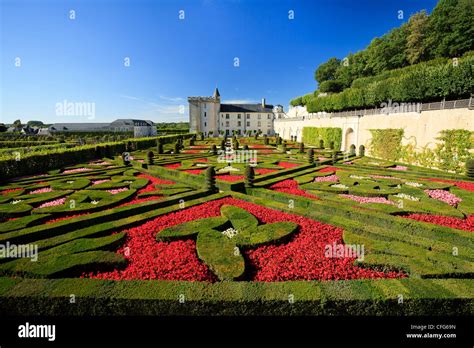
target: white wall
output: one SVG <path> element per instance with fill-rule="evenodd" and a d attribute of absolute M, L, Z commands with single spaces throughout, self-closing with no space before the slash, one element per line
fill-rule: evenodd
<path fill-rule="evenodd" d="M 447 129 L 463 129 L 474 131 L 474 111 L 467 108 L 435 110 L 430 111 L 403 113 L 370 115 L 357 117 L 337 117 L 329 118 L 328 115 L 302 120 L 293 120 L 290 118 L 275 120 L 275 132 L 279 133 L 284 139 L 289 139 L 296 134 L 298 142 L 302 140 L 302 131 L 303 127 L 337 127 L 342 128 L 343 132 L 342 150 L 347 150 L 351 144 L 346 142 L 351 142 L 357 146 L 361 145 L 365 146 L 369 155 L 370 153 L 368 145 L 371 139 L 371 134 L 370 129 L 400 128 L 404 129 L 404 135 L 403 144 L 416 142 L 418 148 L 425 146 L 434 148 L 437 142 L 436 138 L 440 135 L 440 131 Z M 298 108 L 299 116 L 308 116 L 305 108 Z M 351 129 L 354 131 L 353 135 L 347 134 Z M 289 115 L 296 113 L 290 110 Z"/>

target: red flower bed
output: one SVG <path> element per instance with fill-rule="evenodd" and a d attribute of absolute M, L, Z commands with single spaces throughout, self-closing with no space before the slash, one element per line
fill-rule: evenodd
<path fill-rule="evenodd" d="M 244 178 L 244 176 L 240 175 L 228 175 L 224 174 L 222 175 L 216 175 L 216 179 L 229 182 L 234 182 L 245 179 Z"/>
<path fill-rule="evenodd" d="M 470 216 L 465 219 L 461 219 L 453 217 L 441 216 L 425 214 L 410 214 L 403 217 L 419 221 L 426 222 L 434 224 L 448 227 L 456 229 L 466 230 L 467 231 L 474 232 L 474 215 Z"/>
<path fill-rule="evenodd" d="M 298 188 L 298 184 L 295 180 L 289 179 L 282 181 L 272 185 L 269 188 L 275 191 L 291 194 L 314 199 L 319 199 L 318 197 Z"/>
<path fill-rule="evenodd" d="M 182 151 L 182 153 L 191 154 L 201 153 L 201 151 L 199 150 L 194 150 L 190 149 L 192 150 L 186 150 Z"/>
<path fill-rule="evenodd" d="M 335 167 L 327 167 L 325 168 L 324 168 L 318 171 L 318 172 L 322 173 L 335 171 L 342 170 L 342 169 Z"/>
<path fill-rule="evenodd" d="M 198 219 L 220 215 L 220 208 L 224 203 L 244 208 L 254 215 L 263 223 L 270 223 L 282 221 L 291 221 L 300 225 L 299 231 L 286 244 L 264 246 L 243 252 L 248 262 L 250 280 L 259 281 L 312 280 L 328 280 L 370 278 L 388 278 L 405 277 L 403 273 L 391 272 L 386 273 L 354 266 L 352 257 L 330 258 L 325 256 L 325 247 L 334 243 L 342 243 L 342 229 L 299 216 L 282 212 L 232 198 L 224 198 L 158 217 L 142 225 L 129 230 L 124 245 L 117 251 L 128 259 L 129 263 L 125 269 L 93 274 L 84 274 L 83 277 L 120 280 L 125 279 L 153 279 L 199 281 L 216 281 L 215 277 L 205 265 L 197 257 L 195 242 L 190 240 L 167 242 L 156 242 L 155 235 L 163 229 L 178 224 Z"/>
<path fill-rule="evenodd" d="M 274 150 L 270 149 L 260 149 L 259 148 L 258 153 L 264 153 L 262 154 L 269 153 L 274 153 Z"/>
<path fill-rule="evenodd" d="M 182 171 L 190 174 L 200 175 L 198 174 L 200 174 L 205 170 L 203 169 L 190 169 Z"/>
<path fill-rule="evenodd" d="M 54 218 L 45 222 L 45 224 L 49 224 L 65 220 L 67 220 L 79 217 L 79 216 L 83 216 L 91 214 L 89 213 L 82 213 L 78 214 L 66 216 L 63 216 L 58 218 Z"/>
<path fill-rule="evenodd" d="M 259 168 L 260 169 L 255 169 L 255 173 L 262 175 L 264 175 L 270 173 L 278 171 L 275 169 Z"/>
<path fill-rule="evenodd" d="M 194 161 L 198 162 L 206 162 L 210 161 L 206 158 L 199 158 Z"/>
<path fill-rule="evenodd" d="M 194 145 L 189 147 L 192 149 L 206 149 L 210 146 L 204 145 Z"/>
<path fill-rule="evenodd" d="M 300 164 L 287 162 L 278 162 L 277 165 L 282 167 L 285 168 L 292 168 L 300 166 Z"/>
<path fill-rule="evenodd" d="M 474 192 L 474 183 L 462 181 L 455 181 L 446 179 L 430 178 L 419 178 L 422 180 L 427 180 L 436 182 L 440 182 L 453 184 L 458 187 L 462 189 Z"/>
<path fill-rule="evenodd" d="M 159 199 L 159 197 L 163 197 L 160 195 L 153 195 L 155 196 L 151 196 L 140 198 L 136 198 L 131 201 L 124 203 L 118 206 L 118 207 L 122 207 L 132 205 L 141 203 L 145 202 Z"/>
<path fill-rule="evenodd" d="M 180 163 L 174 163 L 172 164 L 167 164 L 163 165 L 163 167 L 171 169 L 175 169 L 181 167 L 182 164 Z"/>
<path fill-rule="evenodd" d="M 270 149 L 272 148 L 266 145 L 252 145 L 248 147 L 251 149 Z"/>
<path fill-rule="evenodd" d="M 171 184 L 169 185 L 175 184 L 175 182 L 168 180 L 166 180 L 155 177 L 149 175 L 141 174 L 140 174 L 136 176 L 140 178 L 145 178 L 149 180 L 150 182 L 143 188 L 138 191 L 137 194 L 140 194 L 145 192 L 149 192 L 157 190 L 158 189 L 154 186 L 160 184 L 158 185 Z"/>
<path fill-rule="evenodd" d="M 4 195 L 9 194 L 7 193 L 15 192 L 23 189 L 21 188 L 14 188 L 12 189 L 8 189 L 1 191 L 1 194 Z"/>

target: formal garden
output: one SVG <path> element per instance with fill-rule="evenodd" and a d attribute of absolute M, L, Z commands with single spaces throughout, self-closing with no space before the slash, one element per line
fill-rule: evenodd
<path fill-rule="evenodd" d="M 367 157 L 363 147 L 344 153 L 334 150 L 335 142 L 311 146 L 267 136 L 212 138 L 188 135 L 129 140 L 70 148 L 48 149 L 3 158 L 0 191 L 0 252 L 0 312 L 4 314 L 103 315 L 115 314 L 258 315 L 396 315 L 441 314 L 448 315 L 472 313 L 474 261 L 474 192 L 473 169 L 468 164 L 468 173 L 456 174 Z"/>

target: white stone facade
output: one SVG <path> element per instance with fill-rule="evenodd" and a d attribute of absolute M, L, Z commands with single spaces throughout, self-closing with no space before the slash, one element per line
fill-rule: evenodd
<path fill-rule="evenodd" d="M 189 97 L 189 119 L 191 132 L 202 132 L 207 135 L 216 136 L 222 134 L 232 135 L 233 133 L 244 135 L 250 132 L 252 135 L 258 132 L 269 135 L 274 135 L 274 120 L 284 114 L 282 107 L 266 104 L 264 98 L 260 104 L 221 104 L 219 91 L 216 89 L 212 97 Z"/>

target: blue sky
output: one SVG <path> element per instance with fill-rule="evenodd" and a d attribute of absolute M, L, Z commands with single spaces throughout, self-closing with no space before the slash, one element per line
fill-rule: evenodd
<path fill-rule="evenodd" d="M 161 122 L 188 121 L 187 96 L 211 95 L 217 85 L 223 101 L 257 102 L 264 96 L 268 103 L 288 105 L 290 99 L 315 90 L 314 69 L 333 55 L 340 58 L 366 47 L 372 38 L 383 34 L 407 20 L 410 15 L 422 9 L 432 12 L 437 0 L 239 0 L 115 0 L 0 0 L 1 29 L 0 122 L 10 123 L 19 118 L 24 122 L 34 119 L 46 122 L 108 122 L 118 118 L 136 117 Z M 70 116 L 57 113 L 56 105 L 65 101 L 72 103 L 91 103 L 95 108 L 94 115 L 83 113 Z M 397 19 L 400 9 L 404 16 L 404 20 Z M 75 19 L 70 19 L 70 10 L 75 11 Z M 294 19 L 289 19 L 289 11 L 294 11 Z M 234 66 L 235 58 L 239 58 L 239 67 Z M 184 19 L 179 18 L 180 10 L 184 11 Z M 124 65 L 127 56 L 131 66 Z"/>

